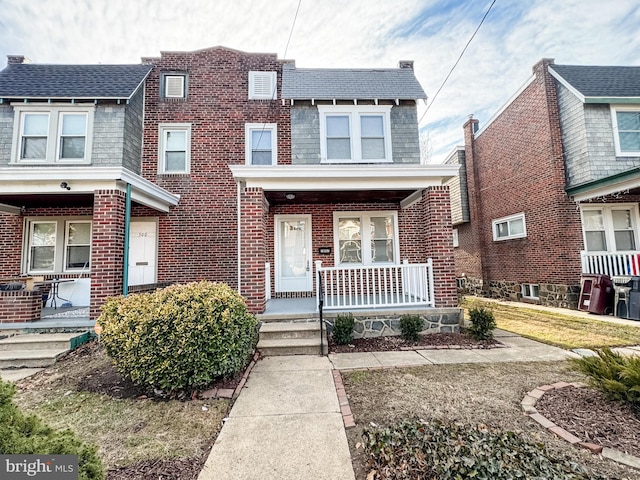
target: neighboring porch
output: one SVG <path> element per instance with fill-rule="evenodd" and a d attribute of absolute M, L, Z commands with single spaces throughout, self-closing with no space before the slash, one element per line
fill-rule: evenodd
<path fill-rule="evenodd" d="M 593 252 L 581 251 L 582 274 L 597 274 L 612 276 L 633 276 L 640 275 L 640 251 L 636 251 L 618 252 Z"/>

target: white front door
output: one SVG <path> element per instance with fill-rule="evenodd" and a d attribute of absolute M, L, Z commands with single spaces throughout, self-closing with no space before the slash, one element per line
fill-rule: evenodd
<path fill-rule="evenodd" d="M 132 220 L 130 224 L 129 252 L 128 281 L 129 286 L 136 285 L 156 283 L 157 234 L 157 223 L 156 219 Z"/>
<path fill-rule="evenodd" d="M 311 215 L 297 215 L 295 216 L 275 216 L 275 291 L 280 292 L 288 292 L 311 291 L 313 286 L 313 280 L 311 240 Z"/>

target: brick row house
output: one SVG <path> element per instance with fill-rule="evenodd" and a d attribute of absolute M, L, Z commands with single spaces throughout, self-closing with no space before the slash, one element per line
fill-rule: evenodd
<path fill-rule="evenodd" d="M 416 102 L 427 98 L 414 75 L 412 62 L 401 62 L 397 69 L 302 69 L 271 54 L 254 54 L 218 47 L 192 52 L 163 52 L 159 58 L 143 58 L 141 65 L 33 65 L 14 55 L 0 75 L 0 228 L 4 255 L 0 262 L 0 278 L 42 275 L 46 279 L 72 279 L 65 293 L 75 305 L 89 305 L 94 320 L 105 297 L 201 279 L 226 282 L 241 293 L 254 313 L 268 312 L 272 302 L 305 299 L 315 308 L 320 297 L 328 308 L 349 310 L 386 307 L 416 307 L 458 315 L 448 187 L 443 184 L 456 175 L 459 166 L 420 164 Z"/>
<path fill-rule="evenodd" d="M 460 175 L 450 182 L 456 270 L 459 286 L 474 294 L 577 309 L 582 274 L 624 276 L 639 274 L 640 128 L 640 67 L 623 67 L 556 65 L 553 60 L 544 59 L 533 67 L 533 75 L 502 109 L 484 126 L 472 117 L 464 125 L 464 146 L 456 148 L 445 163 L 461 166 Z"/>

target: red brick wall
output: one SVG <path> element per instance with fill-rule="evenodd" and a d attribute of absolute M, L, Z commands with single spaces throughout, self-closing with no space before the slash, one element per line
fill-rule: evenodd
<path fill-rule="evenodd" d="M 2 253 L 0 256 L 0 278 L 13 277 L 21 274 L 21 260 L 23 220 L 23 216 L 0 213 L 0 250 Z"/>
<path fill-rule="evenodd" d="M 31 291 L 22 290 L 20 291 L 0 291 L 0 322 L 5 323 L 30 322 L 39 320 L 41 315 L 42 303 L 42 292 L 38 289 Z"/>
<path fill-rule="evenodd" d="M 473 141 L 473 120 L 465 125 L 465 149 L 471 211 L 472 232 L 462 231 L 457 257 L 457 271 L 475 275 L 481 273 L 485 280 L 504 280 L 518 282 L 572 285 L 579 283 L 580 269 L 580 251 L 583 247 L 579 212 L 564 191 L 564 169 L 555 84 L 547 69 L 548 60 L 534 66 L 535 80 Z M 491 220 L 525 212 L 527 238 L 493 242 Z M 482 252 L 482 264 L 477 256 Z"/>
<path fill-rule="evenodd" d="M 186 282 L 201 279 L 228 282 L 232 287 L 237 288 L 237 189 L 228 165 L 245 164 L 245 123 L 277 123 L 279 164 L 289 164 L 291 156 L 289 107 L 282 106 L 280 100 L 272 101 L 248 100 L 248 71 L 278 71 L 278 92 L 280 87 L 282 64 L 273 54 L 249 54 L 222 48 L 194 52 L 170 52 L 150 61 L 154 66 L 145 86 L 145 115 L 142 175 L 162 187 L 181 196 L 179 204 L 167 215 L 160 215 L 159 235 L 158 281 Z M 158 123 L 191 123 L 191 175 L 158 175 Z M 164 100 L 159 98 L 159 80 L 161 71 L 186 71 L 188 75 L 188 96 L 186 100 Z"/>
<path fill-rule="evenodd" d="M 262 313 L 266 305 L 265 267 L 267 246 L 267 228 L 268 204 L 261 188 L 245 188 L 242 194 L 241 213 L 242 211 L 241 222 L 242 231 L 241 242 L 241 286 L 240 293 L 245 299 L 250 310 L 255 313 Z"/>
<path fill-rule="evenodd" d="M 99 315 L 101 306 L 108 297 L 118 296 L 122 294 L 123 280 L 124 247 L 125 225 L 125 193 L 120 191 L 112 190 L 95 191 L 94 200 L 92 231 L 91 270 L 91 294 L 90 319 L 96 319 Z"/>

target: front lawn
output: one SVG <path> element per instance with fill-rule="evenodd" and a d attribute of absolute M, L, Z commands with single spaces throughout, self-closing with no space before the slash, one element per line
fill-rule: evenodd
<path fill-rule="evenodd" d="M 597 314 L 589 318 L 584 318 L 527 308 L 520 305 L 515 306 L 492 302 L 475 297 L 465 297 L 461 305 L 466 311 L 475 307 L 485 307 L 493 312 L 498 328 L 519 334 L 528 338 L 567 349 L 582 348 L 614 347 L 619 346 L 640 345 L 640 321 L 637 327 L 618 324 L 599 320 Z"/>

